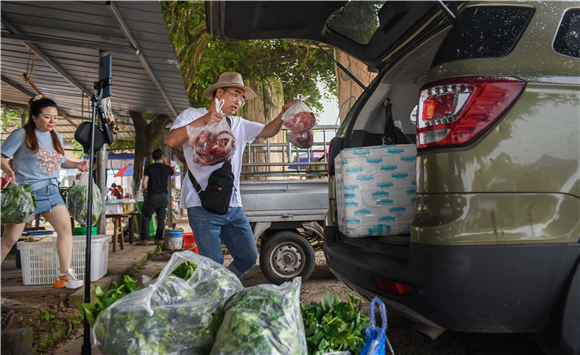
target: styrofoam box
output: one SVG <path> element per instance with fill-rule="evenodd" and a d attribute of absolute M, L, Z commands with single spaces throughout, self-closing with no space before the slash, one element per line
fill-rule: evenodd
<path fill-rule="evenodd" d="M 60 266 L 59 260 L 56 248 L 56 238 L 51 242 L 18 242 L 17 247 L 20 251 L 21 255 L 22 275 L 24 285 L 35 285 L 50 284 L 54 283 L 58 276 L 58 270 Z M 91 282 L 99 279 L 107 273 L 108 264 L 109 244 L 111 240 L 111 236 L 105 235 L 94 235 L 91 239 Z M 73 245 L 71 265 L 81 280 L 85 279 L 85 266 L 86 236 L 73 236 Z"/>
<path fill-rule="evenodd" d="M 124 204 L 116 203 L 112 203 L 110 204 L 105 204 L 105 214 L 120 214 L 124 213 Z"/>
<path fill-rule="evenodd" d="M 357 238 L 372 236 L 398 235 L 410 232 L 410 227 L 415 215 L 416 196 L 416 145 L 392 145 L 345 149 L 335 158 L 338 220 L 339 230 L 348 237 Z"/>

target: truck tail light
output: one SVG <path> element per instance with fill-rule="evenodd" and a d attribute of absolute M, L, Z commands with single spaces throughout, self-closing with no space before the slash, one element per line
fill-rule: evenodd
<path fill-rule="evenodd" d="M 412 289 L 412 286 L 394 281 L 377 276 L 375 276 L 375 283 L 377 288 L 392 294 L 402 295 L 408 292 Z"/>
<path fill-rule="evenodd" d="M 332 147 L 332 142 L 333 142 L 335 138 L 334 138 L 329 141 L 328 151 L 326 152 L 327 156 L 326 157 L 328 161 L 327 162 L 327 172 L 330 177 L 331 175 L 331 166 L 334 167 L 334 163 L 331 164 L 331 162 L 334 158 L 335 157 L 331 157 Z M 334 175 L 334 171 L 332 171 L 332 175 Z"/>
<path fill-rule="evenodd" d="M 417 119 L 418 149 L 425 148 L 449 146 L 464 146 L 472 143 L 496 122 L 519 96 L 527 83 L 519 79 L 503 77 L 460 77 L 441 80 L 427 84 L 420 91 Z"/>

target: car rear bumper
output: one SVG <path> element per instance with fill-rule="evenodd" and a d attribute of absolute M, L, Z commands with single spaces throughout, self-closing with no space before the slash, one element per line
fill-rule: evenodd
<path fill-rule="evenodd" d="M 409 243 L 408 260 L 396 259 L 384 253 L 365 251 L 339 239 L 337 227 L 326 227 L 324 251 L 331 270 L 345 283 L 366 297 L 378 296 L 386 302 L 390 308 L 418 322 L 455 331 L 500 333 L 511 332 L 537 332 L 544 323 L 566 283 L 576 262 L 580 256 L 580 243 L 555 244 L 480 246 L 446 246 Z M 414 286 L 409 292 L 403 295 L 394 295 L 378 289 L 375 282 L 377 276 Z"/>

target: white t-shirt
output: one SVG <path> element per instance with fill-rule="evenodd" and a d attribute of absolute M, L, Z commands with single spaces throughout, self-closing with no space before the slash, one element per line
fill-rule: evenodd
<path fill-rule="evenodd" d="M 234 184 L 235 188 L 231 198 L 230 207 L 242 207 L 241 197 L 239 191 L 240 178 L 243 158 L 244 149 L 247 143 L 251 143 L 262 131 L 265 125 L 260 123 L 249 121 L 237 116 L 228 116 L 231 121 L 231 129 L 236 140 L 236 149 L 234 155 L 231 157 L 232 171 L 234 175 Z M 193 154 L 193 150 L 187 141 L 183 146 L 184 155 L 188 166 L 193 175 L 200 185 L 202 189 L 206 188 L 210 174 L 215 170 L 221 167 L 223 163 L 212 166 L 200 166 L 192 161 Z M 183 180 L 180 202 L 180 207 L 185 208 L 201 206 L 201 202 L 187 174 L 185 174 Z M 189 108 L 184 111 L 178 116 L 171 129 L 172 130 L 186 126 L 200 117 L 208 113 L 207 108 Z"/>

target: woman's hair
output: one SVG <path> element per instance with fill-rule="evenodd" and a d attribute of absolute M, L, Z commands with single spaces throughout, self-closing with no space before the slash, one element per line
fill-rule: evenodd
<path fill-rule="evenodd" d="M 25 131 L 25 145 L 36 154 L 39 149 L 39 145 L 35 130 L 36 125 L 32 117 L 38 117 L 42 113 L 45 108 L 51 107 L 58 108 L 55 102 L 47 98 L 43 98 L 37 100 L 31 99 L 29 103 L 30 108 L 28 120 L 23 127 Z M 65 155 L 64 150 L 56 133 L 53 129 L 50 133 L 52 137 L 53 147 L 59 154 Z"/>

